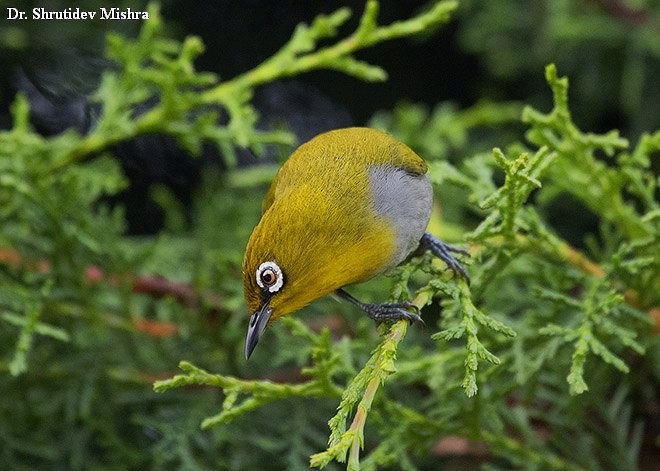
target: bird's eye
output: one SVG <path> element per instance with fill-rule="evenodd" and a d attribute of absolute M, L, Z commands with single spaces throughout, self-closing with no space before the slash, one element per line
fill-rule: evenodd
<path fill-rule="evenodd" d="M 273 261 L 268 261 L 261 264 L 256 271 L 256 280 L 258 285 L 263 289 L 267 289 L 270 293 L 274 293 L 280 290 L 284 283 L 284 279 L 282 271 L 278 265 Z"/>
<path fill-rule="evenodd" d="M 261 279 L 264 284 L 268 286 L 272 285 L 275 281 L 275 275 L 274 271 L 270 269 L 265 269 L 261 274 Z"/>

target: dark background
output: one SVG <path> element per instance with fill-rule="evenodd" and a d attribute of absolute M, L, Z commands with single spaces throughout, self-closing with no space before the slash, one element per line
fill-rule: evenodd
<path fill-rule="evenodd" d="M 634 8 L 621 1 L 575 1 L 575 32 L 569 35 L 556 26 L 558 18 L 549 1 L 513 1 L 464 2 L 452 21 L 433 35 L 392 41 L 358 52 L 357 57 L 385 68 L 390 78 L 384 83 L 367 83 L 334 71 L 318 71 L 260 88 L 253 99 L 265 128 L 283 122 L 303 141 L 325 130 L 352 125 L 363 125 L 376 111 L 392 109 L 402 101 L 432 105 L 449 100 L 463 109 L 481 100 L 525 102 L 540 109 L 549 109 L 552 100 L 543 78 L 543 66 L 556 61 L 560 73 L 571 78 L 571 109 L 578 126 L 599 133 L 615 128 L 634 142 L 642 131 L 660 128 L 660 113 L 655 112 L 660 101 L 659 52 L 653 45 L 653 33 L 660 44 L 658 17 L 651 9 Z M 31 103 L 33 124 L 43 135 L 52 135 L 72 126 L 83 132 L 93 125 L 98 110 L 89 98 L 105 68 L 113 66 L 103 59 L 105 36 L 110 29 L 129 36 L 137 34 L 141 21 L 31 21 L 4 23 L 0 37 L 0 127 L 9 125 L 8 108 L 18 89 L 27 94 Z M 162 12 L 173 36 L 200 35 L 207 49 L 197 62 L 198 69 L 216 73 L 223 79 L 230 79 L 258 65 L 285 44 L 298 22 L 310 22 L 318 12 L 330 13 L 339 7 L 335 2 L 227 0 L 211 2 L 162 2 Z M 201 166 L 210 163 L 221 165 L 215 149 L 207 145 L 201 160 L 188 157 L 168 138 L 143 137 L 114 149 L 132 183 L 130 189 L 116 200 L 126 206 L 130 234 L 155 234 L 163 224 L 162 210 L 148 198 L 148 190 L 153 183 L 165 183 L 187 205 L 191 190 L 197 185 Z M 564 221 L 560 204 L 556 212 L 556 225 L 571 242 L 580 247 L 585 234 L 593 231 L 594 220 L 585 209 L 582 221 Z M 379 22 L 385 24 L 410 17 L 428 4 L 424 1 L 390 1 L 382 1 Z M 342 30 L 340 38 L 354 30 L 364 2 L 355 0 L 341 3 L 355 13 Z M 22 2 L 21 8 L 30 11 L 34 5 L 54 10 L 70 7 L 71 2 Z M 140 11 L 146 2 L 114 2 Z M 242 165 L 256 161 L 248 151 L 240 151 Z M 109 6 L 102 2 L 85 2 L 83 10 Z M 5 16 L 7 2 L 0 2 Z"/>

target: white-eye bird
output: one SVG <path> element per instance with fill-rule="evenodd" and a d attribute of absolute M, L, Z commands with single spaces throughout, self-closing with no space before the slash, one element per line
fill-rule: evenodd
<path fill-rule="evenodd" d="M 444 261 L 455 273 L 467 278 L 466 272 L 450 252 L 468 253 L 464 250 L 446 244 L 425 232 L 432 210 L 433 196 L 425 162 L 407 146 L 383 131 L 356 127 L 331 131 L 317 136 L 297 149 L 280 168 L 263 202 L 263 213 L 248 242 L 243 263 L 244 294 L 251 314 L 246 342 L 246 359 L 250 356 L 268 324 L 278 318 L 298 310 L 324 295 L 332 293 L 360 307 L 368 316 L 377 321 L 405 319 L 422 323 L 416 307 L 410 303 L 370 304 L 360 302 L 345 291 L 344 287 L 367 280 L 399 264 L 418 247 L 430 250 Z"/>

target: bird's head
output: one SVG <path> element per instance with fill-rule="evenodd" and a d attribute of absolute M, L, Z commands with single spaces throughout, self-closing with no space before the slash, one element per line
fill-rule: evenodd
<path fill-rule="evenodd" d="M 344 269 L 337 266 L 331 254 L 339 252 L 324 230 L 306 222 L 301 210 L 282 210 L 276 202 L 262 217 L 261 221 L 254 230 L 247 245 L 243 265 L 243 281 L 244 293 L 248 309 L 251 315 L 246 342 L 246 358 L 250 356 L 268 324 L 281 317 L 296 311 L 307 305 L 316 299 L 340 287 L 345 280 Z M 334 258 L 344 258 L 340 255 Z"/>

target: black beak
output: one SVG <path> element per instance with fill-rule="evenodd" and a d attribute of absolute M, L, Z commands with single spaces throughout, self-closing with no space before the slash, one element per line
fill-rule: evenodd
<path fill-rule="evenodd" d="M 268 303 L 264 303 L 264 305 L 251 316 L 247 334 L 245 352 L 246 360 L 250 357 L 265 329 L 271 316 L 272 312 Z"/>

